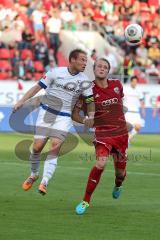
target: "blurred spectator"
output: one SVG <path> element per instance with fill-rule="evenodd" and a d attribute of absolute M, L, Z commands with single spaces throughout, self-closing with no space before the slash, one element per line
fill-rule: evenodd
<path fill-rule="evenodd" d="M 152 48 L 151 46 L 148 50 L 148 56 L 155 62 L 153 63 L 157 63 L 160 62 L 160 49 L 158 48 L 158 44 L 156 43 L 155 42 L 152 46 Z"/>
<path fill-rule="evenodd" d="M 146 48 L 145 47 L 144 43 L 143 43 L 136 49 L 136 53 L 138 58 L 138 62 L 143 65 L 145 65 L 145 64 L 147 60 L 148 52 Z"/>
<path fill-rule="evenodd" d="M 55 59 L 54 56 L 54 50 L 51 48 L 49 48 L 48 53 L 48 60 L 49 62 L 53 61 L 55 64 L 56 65 Z"/>
<path fill-rule="evenodd" d="M 103 1 L 102 4 L 102 12 L 103 12 L 108 15 L 113 14 L 114 10 L 114 5 L 112 0 L 105 0 L 107 1 Z"/>
<path fill-rule="evenodd" d="M 94 61 L 95 61 L 97 57 L 97 53 L 96 49 L 93 49 L 91 53 L 91 57 L 93 60 Z"/>
<path fill-rule="evenodd" d="M 22 33 L 25 28 L 25 25 L 23 21 L 19 15 L 15 16 L 15 17 L 11 25 L 11 28 L 14 29 L 15 27 Z"/>
<path fill-rule="evenodd" d="M 20 60 L 18 63 L 17 61 L 13 69 L 14 75 L 15 78 L 18 79 L 23 79 L 24 81 L 25 77 L 25 70 L 23 61 Z"/>
<path fill-rule="evenodd" d="M 19 49 L 23 49 L 27 48 L 31 49 L 33 46 L 33 42 L 35 38 L 33 34 L 31 32 L 29 28 L 26 28 L 22 33 L 22 40 L 19 44 Z"/>
<path fill-rule="evenodd" d="M 104 18 L 105 14 L 101 11 L 101 7 L 99 7 L 98 5 L 94 7 L 96 8 L 93 9 L 93 14 L 92 19 L 97 22 L 99 23 L 104 22 Z"/>
<path fill-rule="evenodd" d="M 58 59 L 57 55 L 58 49 L 60 45 L 60 38 L 59 34 L 60 35 L 61 26 L 62 22 L 61 24 L 61 19 L 59 17 L 59 11 L 54 9 L 52 12 L 51 17 L 52 18 L 49 18 L 46 24 L 46 30 L 49 34 L 50 43 L 50 47 L 54 49 L 54 56 L 57 66 L 58 64 Z"/>
<path fill-rule="evenodd" d="M 1 23 L 1 26 L 2 30 L 6 28 L 10 29 L 11 27 L 11 20 L 9 15 L 6 15 L 4 19 Z"/>
<path fill-rule="evenodd" d="M 33 74 L 34 70 L 34 65 L 33 61 L 29 55 L 24 61 L 24 66 L 26 74 L 28 72 L 32 72 Z"/>
<path fill-rule="evenodd" d="M 157 28 L 152 25 L 152 28 L 146 37 L 147 46 L 148 48 L 151 47 L 154 43 L 158 43 L 159 42 L 158 37 Z"/>
<path fill-rule="evenodd" d="M 76 5 L 74 9 L 73 8 L 74 22 L 76 27 L 74 27 L 78 30 L 79 30 L 84 22 L 84 17 L 82 11 L 83 10 L 79 7 L 77 6 Z"/>
<path fill-rule="evenodd" d="M 14 37 L 14 41 L 19 42 L 23 41 L 22 40 L 22 31 L 19 27 L 18 23 L 15 22 L 14 27 L 11 32 L 12 32 L 12 33 Z"/>
<path fill-rule="evenodd" d="M 43 21 L 44 16 L 45 18 L 45 14 L 42 7 L 41 8 L 41 4 L 38 4 L 37 8 L 33 10 L 32 14 L 31 18 L 32 17 L 33 24 L 33 28 L 35 32 L 35 34 L 40 31 L 41 32 L 43 32 L 44 28 Z"/>
<path fill-rule="evenodd" d="M 131 53 L 127 55 L 126 55 L 124 59 L 124 65 L 123 63 L 124 73 L 124 82 L 125 84 L 128 80 L 130 76 L 134 75 L 133 69 L 135 65 L 134 59 L 134 55 L 135 54 Z"/>
<path fill-rule="evenodd" d="M 6 26 L 3 30 L 1 34 L 0 35 L 0 39 L 4 41 L 3 42 L 6 44 L 9 43 L 13 41 L 15 41 L 14 38 L 13 32 Z"/>
<path fill-rule="evenodd" d="M 18 62 L 19 64 L 19 62 L 21 59 L 20 55 L 20 51 L 19 50 L 15 50 L 13 58 L 11 58 L 11 62 L 13 66 L 14 67 Z"/>
<path fill-rule="evenodd" d="M 43 61 L 44 66 L 46 66 L 48 62 L 48 47 L 46 42 L 44 38 L 43 38 L 36 42 L 35 46 L 34 44 L 35 54 L 35 58 L 36 60 L 40 60 Z"/>
<path fill-rule="evenodd" d="M 66 23 L 74 21 L 75 17 L 73 13 L 69 8 L 68 6 L 64 6 L 66 7 L 61 11 L 60 16 L 65 26 Z"/>
<path fill-rule="evenodd" d="M 7 15 L 9 18 L 11 22 L 17 14 L 17 11 L 11 8 L 9 8 L 4 5 L 0 3 L 0 23 L 2 20 L 3 22 Z"/>
<path fill-rule="evenodd" d="M 157 68 L 157 65 L 153 64 L 147 67 L 149 68 L 146 69 L 146 73 L 151 76 L 155 76 L 159 79 L 157 80 L 160 80 L 160 69 Z"/>
<path fill-rule="evenodd" d="M 49 63 L 50 64 L 46 66 L 45 69 L 46 72 L 49 71 L 53 70 L 55 67 L 55 62 L 54 61 L 50 61 Z"/>
<path fill-rule="evenodd" d="M 0 41 L 0 48 L 6 48 L 6 46 L 4 42 Z"/>

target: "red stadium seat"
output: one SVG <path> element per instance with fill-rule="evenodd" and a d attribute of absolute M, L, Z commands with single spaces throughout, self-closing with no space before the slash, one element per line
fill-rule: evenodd
<path fill-rule="evenodd" d="M 24 6 L 28 5 L 28 0 L 18 0 L 18 1 L 20 5 L 24 5 Z"/>
<path fill-rule="evenodd" d="M 25 76 L 25 80 L 33 80 L 33 74 L 30 72 L 26 72 Z"/>
<path fill-rule="evenodd" d="M 140 2 L 140 10 L 143 11 L 149 11 L 149 9 L 148 4 L 144 2 Z"/>
<path fill-rule="evenodd" d="M 9 78 L 10 76 L 11 75 L 7 72 L 0 72 L 0 80 L 5 80 Z"/>
<path fill-rule="evenodd" d="M 35 80 L 37 81 L 41 79 L 43 75 L 42 73 L 35 72 L 34 75 Z"/>
<path fill-rule="evenodd" d="M 10 50 L 10 58 L 13 58 L 15 55 L 15 49 L 13 48 L 11 49 Z"/>
<path fill-rule="evenodd" d="M 34 64 L 34 68 L 36 72 L 44 72 L 44 67 L 42 62 L 40 61 L 35 61 Z"/>
<path fill-rule="evenodd" d="M 11 55 L 9 49 L 3 48 L 1 48 L 0 51 L 0 59 L 10 59 Z"/>
<path fill-rule="evenodd" d="M 11 71 L 12 69 L 12 67 L 9 61 L 5 60 L 0 60 L 0 71 Z"/>
<path fill-rule="evenodd" d="M 12 75 L 12 71 L 11 73 L 12 70 L 12 67 L 10 63 L 11 62 L 9 62 L 6 60 L 0 60 L 0 78 L 1 80 L 10 79 Z"/>
<path fill-rule="evenodd" d="M 1 4 L 7 8 L 12 8 L 14 5 L 13 0 L 1 0 L 0 3 Z"/>
<path fill-rule="evenodd" d="M 30 58 L 33 59 L 33 54 L 31 50 L 27 49 L 23 49 L 21 52 L 21 59 L 24 60 L 26 60 L 28 57 L 32 57 Z"/>

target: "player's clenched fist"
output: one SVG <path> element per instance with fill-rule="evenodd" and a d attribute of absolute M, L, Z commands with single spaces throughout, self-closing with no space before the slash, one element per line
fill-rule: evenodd
<path fill-rule="evenodd" d="M 84 125 L 88 127 L 88 128 L 92 128 L 94 124 L 94 119 L 95 118 L 86 116 L 83 121 Z"/>

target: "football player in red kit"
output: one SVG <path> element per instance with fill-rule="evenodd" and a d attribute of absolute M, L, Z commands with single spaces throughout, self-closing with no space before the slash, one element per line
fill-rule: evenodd
<path fill-rule="evenodd" d="M 125 178 L 126 174 L 126 150 L 128 146 L 128 132 L 124 115 L 123 102 L 122 103 L 123 93 L 123 88 L 119 80 L 108 79 L 107 77 L 110 69 L 110 64 L 105 58 L 101 58 L 96 60 L 94 66 L 95 81 L 93 83 L 93 91 L 96 110 L 95 113 L 95 122 L 94 126 L 95 130 L 95 140 L 94 140 L 96 155 L 96 162 L 91 170 L 89 175 L 85 193 L 83 200 L 76 208 L 76 214 L 83 214 L 89 206 L 90 201 L 91 197 L 99 182 L 107 161 L 108 156 L 112 155 L 114 160 L 115 174 L 115 185 L 113 189 L 112 195 L 114 199 L 119 198 L 122 188 L 122 184 Z M 74 109 L 72 119 L 78 122 L 83 123 L 87 119 L 80 116 L 80 111 L 84 109 L 83 101 L 81 98 L 77 103 Z"/>

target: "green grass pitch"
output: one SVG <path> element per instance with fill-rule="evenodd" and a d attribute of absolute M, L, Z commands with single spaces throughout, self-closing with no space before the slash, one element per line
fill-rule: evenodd
<path fill-rule="evenodd" d="M 135 137 L 130 148 L 128 153 L 129 157 L 127 170 L 128 174 L 124 186 L 122 196 L 117 200 L 112 199 L 111 194 L 114 181 L 114 177 L 113 164 L 110 158 L 100 183 L 94 194 L 90 207 L 85 215 L 79 216 L 75 214 L 75 207 L 82 199 L 89 171 L 94 162 L 94 148 L 87 145 L 84 141 L 80 140 L 78 146 L 71 152 L 60 157 L 58 167 L 54 179 L 52 179 L 48 188 L 48 194 L 44 197 L 37 193 L 38 180 L 29 192 L 24 192 L 21 188 L 22 183 L 29 173 L 29 166 L 28 162 L 18 159 L 15 154 L 15 147 L 21 140 L 33 138 L 27 136 L 15 134 L 0 134 L 0 233 L 0 240 L 106 240 L 156 240 L 160 239 L 160 142 L 160 136 L 156 135 L 140 135 Z M 41 171 L 43 166 L 41 164 Z"/>

